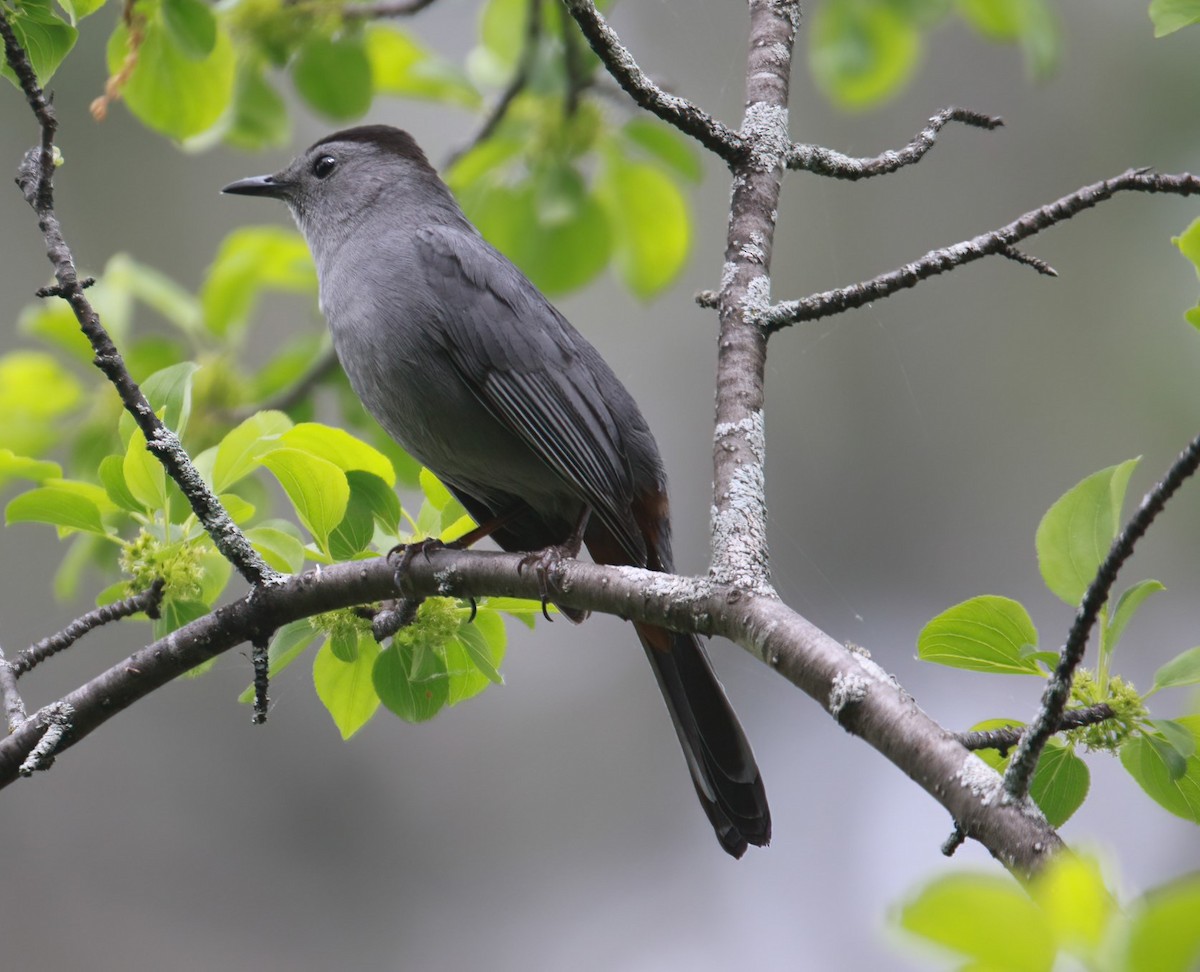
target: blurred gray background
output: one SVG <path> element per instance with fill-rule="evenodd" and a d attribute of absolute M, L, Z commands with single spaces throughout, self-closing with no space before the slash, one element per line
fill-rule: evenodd
<path fill-rule="evenodd" d="M 313 695 L 308 665 L 298 663 L 273 684 L 274 711 L 263 729 L 233 700 L 251 677 L 244 651 L 230 652 L 207 678 L 171 685 L 112 721 L 44 774 L 0 793 L 4 868 L 0 891 L 0 963 L 5 969 L 566 969 L 580 970 L 925 968 L 929 956 L 898 953 L 888 913 L 918 882 L 967 864 L 996 870 L 982 850 L 968 845 L 950 865 L 937 852 L 951 825 L 939 807 L 871 749 L 839 730 L 815 704 L 726 642 L 711 650 L 758 752 L 775 814 L 775 843 L 735 864 L 719 850 L 694 799 L 674 737 L 631 630 L 603 617 L 576 629 L 561 623 L 512 632 L 505 686 L 418 729 L 383 715 L 345 745 Z M 1200 338 L 1180 317 L 1200 288 L 1168 240 L 1200 212 L 1196 201 L 1127 195 L 1027 245 L 1061 272 L 1056 281 L 996 258 L 862 310 L 781 334 L 771 345 L 768 421 L 771 536 L 776 584 L 786 600 L 836 637 L 865 645 L 943 724 L 960 729 L 985 716 L 1029 717 L 1041 687 L 1034 679 L 984 677 L 916 663 L 914 638 L 931 615 L 978 592 L 1013 596 L 1028 604 L 1048 648 L 1062 639 L 1072 613 L 1042 589 L 1034 560 L 1033 531 L 1049 503 L 1086 473 L 1143 454 L 1130 494 L 1139 496 L 1200 426 Z M 1058 77 L 1040 87 L 1026 80 L 1018 51 L 988 45 L 956 26 L 934 32 L 918 82 L 883 110 L 847 117 L 826 106 L 799 64 L 791 113 L 793 137 L 864 155 L 905 143 L 936 109 L 954 103 L 1005 116 L 999 133 L 950 128 L 921 166 L 855 186 L 794 174 L 786 182 L 773 275 L 777 299 L 853 282 L 1003 223 L 1078 186 L 1141 164 L 1172 172 L 1200 166 L 1199 29 L 1154 41 L 1143 1 L 1061 3 L 1067 47 Z M 122 249 L 195 288 L 221 236 L 240 224 L 286 220 L 282 208 L 216 196 L 225 181 L 277 168 L 290 153 L 183 155 L 116 109 L 98 126 L 85 109 L 103 85 L 102 43 L 118 10 L 112 4 L 85 25 L 81 47 L 54 82 L 67 164 L 58 177 L 59 215 L 82 268 L 95 271 Z M 678 287 L 647 307 L 605 278 L 561 306 L 611 361 L 649 415 L 671 473 L 679 566 L 703 572 L 707 559 L 714 318 L 690 298 L 719 277 L 728 188 L 717 164 L 695 197 L 696 255 Z M 731 123 L 739 122 L 746 21 L 743 3 L 621 3 L 613 20 L 646 69 Z M 1200 866 L 1200 834 L 1145 799 L 1112 758 L 1097 757 L 1091 799 L 1063 831 L 1070 844 L 1098 849 L 1126 896 Z M 1200 490 L 1190 484 L 1138 553 L 1125 580 L 1154 575 L 1169 585 L 1128 631 L 1118 666 L 1145 686 L 1157 665 L 1198 641 Z M 11 652 L 60 627 L 87 605 L 55 604 L 47 590 L 60 552 L 48 528 L 22 525 L 0 530 L 0 643 Z M 32 214 L 13 188 L 0 193 L 0 349 L 21 345 L 14 319 L 48 272 Z M 43 704 L 140 645 L 146 628 L 126 627 L 97 634 L 23 683 L 30 705 Z M 470 118 L 427 106 L 380 100 L 368 117 L 409 127 L 437 160 L 471 131 Z M 474 0 L 444 0 L 405 26 L 453 57 L 472 41 Z M 19 95 L 0 85 L 0 169 L 10 173 L 37 130 Z M 293 150 L 329 129 L 301 113 Z M 1162 695 L 1156 712 L 1177 715 L 1187 700 Z"/>

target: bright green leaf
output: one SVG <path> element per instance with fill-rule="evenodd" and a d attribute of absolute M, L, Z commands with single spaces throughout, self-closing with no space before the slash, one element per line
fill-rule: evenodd
<path fill-rule="evenodd" d="M 1025 972 L 1050 972 L 1056 955 L 1056 943 L 1047 918 L 1013 879 L 999 876 L 975 874 L 952 874 L 937 879 L 927 885 L 917 897 L 903 906 L 899 915 L 900 926 L 909 932 L 977 962 L 984 968 L 996 970 L 1021 970 Z"/>
<path fill-rule="evenodd" d="M 317 287 L 315 271 L 307 245 L 297 232 L 279 227 L 244 227 L 231 233 L 223 240 L 201 290 L 201 299 L 206 327 L 220 337 L 243 329 L 252 315 L 259 295 L 265 288 L 304 294 L 316 294 Z"/>
<path fill-rule="evenodd" d="M 43 352 L 17 351 L 0 357 L 0 433 L 0 446 L 11 450 L 14 454 L 32 457 L 56 444 L 60 440 L 62 419 L 79 405 L 84 395 L 79 381 L 52 356 Z"/>
<path fill-rule="evenodd" d="M 196 363 L 188 361 L 167 367 L 146 378 L 140 386 L 152 409 L 162 420 L 164 425 L 182 437 L 190 417 L 194 376 L 201 366 Z M 123 410 L 119 420 L 119 431 L 122 441 L 127 442 L 138 425 L 132 415 Z"/>
<path fill-rule="evenodd" d="M 4 486 L 10 479 L 20 478 L 38 482 L 44 479 L 61 477 L 62 469 L 56 462 L 34 459 L 29 457 L 17 455 L 10 449 L 0 448 L 0 487 Z"/>
<path fill-rule="evenodd" d="M 291 137 L 291 123 L 285 100 L 266 78 L 260 65 L 245 61 L 239 65 L 233 97 L 232 113 L 228 126 L 222 136 L 226 143 L 240 149 L 253 151 L 287 144 Z"/>
<path fill-rule="evenodd" d="M 1159 668 L 1154 677 L 1154 687 L 1159 688 L 1170 687 L 1200 683 L 1200 646 L 1196 646 L 1182 653 Z"/>
<path fill-rule="evenodd" d="M 264 558 L 271 567 L 286 573 L 296 573 L 303 565 L 305 556 L 303 542 L 289 531 L 296 528 L 286 521 L 268 521 L 245 531 L 247 538 L 253 546 Z"/>
<path fill-rule="evenodd" d="M 1156 580 L 1144 580 L 1135 584 L 1123 592 L 1117 600 L 1108 629 L 1108 644 L 1110 649 L 1118 643 L 1126 626 L 1146 599 L 1153 594 L 1166 590 L 1165 586 Z"/>
<path fill-rule="evenodd" d="M 369 509 L 374 518 L 390 536 L 396 536 L 402 513 L 399 499 L 391 486 L 374 474 L 358 470 L 350 470 L 346 474 L 353 495 Z"/>
<path fill-rule="evenodd" d="M 280 436 L 280 443 L 285 447 L 304 451 L 329 461 L 345 472 L 360 470 L 377 476 L 390 486 L 394 486 L 396 480 L 395 473 L 390 461 L 376 449 L 342 429 L 312 422 L 297 424 Z"/>
<path fill-rule="evenodd" d="M 104 5 L 105 0 L 59 0 L 59 4 L 67 13 L 73 25 L 90 15 Z"/>
<path fill-rule="evenodd" d="M 335 120 L 348 120 L 360 117 L 370 107 L 372 96 L 372 79 L 371 68 L 361 38 L 354 37 L 330 38 L 314 34 L 303 43 L 292 64 L 292 78 L 298 92 L 317 111 Z"/>
<path fill-rule="evenodd" d="M 373 685 L 380 699 L 393 713 L 411 724 L 430 720 L 447 704 L 449 684 L 444 658 L 441 653 L 420 644 L 393 645 L 379 654 L 373 669 Z"/>
<path fill-rule="evenodd" d="M 324 550 L 328 551 L 329 535 L 342 519 L 345 514 L 350 492 L 345 473 L 332 463 L 300 450 L 281 448 L 262 455 L 259 459 L 275 476 L 283 487 L 302 522 Z"/>
<path fill-rule="evenodd" d="M 5 508 L 6 523 L 37 522 L 52 524 L 64 531 L 81 531 L 98 534 L 107 533 L 101 519 L 101 509 L 93 499 L 60 485 L 51 485 L 32 489 L 15 497 Z"/>
<path fill-rule="evenodd" d="M 1028 886 L 1029 892 L 1048 920 L 1059 943 L 1076 952 L 1092 955 L 1102 946 L 1113 919 L 1118 913 L 1117 903 L 1106 887 L 1098 866 L 1094 860 L 1074 853 L 1055 854 L 1045 868 Z"/>
<path fill-rule="evenodd" d="M 217 492 L 224 491 L 258 467 L 258 458 L 266 452 L 279 447 L 279 437 L 292 427 L 292 421 L 285 413 L 277 411 L 260 411 L 249 417 L 224 436 L 217 448 L 212 473 L 212 486 Z"/>
<path fill-rule="evenodd" d="M 21 0 L 15 10 L 5 6 L 6 18 L 25 51 L 41 86 L 46 84 L 73 47 L 79 32 L 55 13 L 49 0 Z M 0 73 L 17 85 L 15 75 L 5 59 L 0 65 Z"/>
<path fill-rule="evenodd" d="M 330 634 L 326 644 L 335 659 L 344 663 L 351 663 L 359 657 L 359 630 L 343 626 L 334 629 Z"/>
<path fill-rule="evenodd" d="M 506 648 L 506 634 L 501 616 L 495 611 L 479 609 L 473 622 L 464 621 L 456 637 L 445 646 L 446 666 L 450 679 L 448 703 L 452 706 L 478 694 L 492 684 L 503 684 L 503 679 L 498 670 L 503 661 Z"/>
<path fill-rule="evenodd" d="M 1197 753 L 1197 739 L 1187 727 L 1175 720 L 1159 719 L 1152 719 L 1148 722 L 1161 735 L 1163 740 L 1181 757 L 1186 760 Z"/>
<path fill-rule="evenodd" d="M 703 167 L 698 154 L 690 141 L 675 129 L 663 123 L 638 116 L 626 123 L 621 130 L 621 134 L 632 143 L 672 169 L 677 174 L 691 181 L 699 181 L 703 175 Z"/>
<path fill-rule="evenodd" d="M 218 498 L 228 514 L 235 524 L 242 526 L 255 516 L 256 507 L 239 495 L 227 492 L 219 494 Z"/>
<path fill-rule="evenodd" d="M 691 229 L 687 205 L 675 182 L 654 165 L 625 161 L 614 155 L 606 160 L 601 183 L 614 238 L 614 262 L 619 276 L 635 295 L 646 299 L 662 291 L 676 279 L 685 264 L 690 247 Z"/>
<path fill-rule="evenodd" d="M 99 477 L 109 498 L 117 506 L 129 512 L 145 513 L 146 509 L 131 492 L 125 480 L 123 468 L 125 458 L 120 455 L 109 455 L 102 460 L 98 469 Z"/>
<path fill-rule="evenodd" d="M 1162 37 L 1193 24 L 1200 23 L 1200 0 L 1151 0 L 1148 11 L 1155 28 L 1155 37 Z"/>
<path fill-rule="evenodd" d="M 1024 606 L 1010 599 L 996 596 L 978 596 L 946 610 L 927 623 L 918 636 L 918 657 L 923 660 L 959 668 L 994 673 L 1043 675 L 1041 668 L 1026 652 L 1027 646 L 1037 646 L 1037 631 Z"/>
<path fill-rule="evenodd" d="M 1124 943 L 1124 960 L 1119 968 L 1135 972 L 1142 970 L 1157 972 L 1194 972 L 1200 959 L 1200 923 L 1195 919 L 1200 912 L 1200 875 L 1193 874 L 1150 892 L 1131 908 L 1129 931 Z"/>
<path fill-rule="evenodd" d="M 1121 510 L 1130 476 L 1140 459 L 1133 459 L 1093 474 L 1072 488 L 1056 501 L 1042 519 L 1037 530 L 1036 543 L 1039 565 L 1045 585 L 1057 596 L 1072 607 L 1079 604 L 1119 531 Z"/>
<path fill-rule="evenodd" d="M 366 495 L 346 475 L 350 491 L 345 514 L 329 537 L 329 552 L 336 561 L 349 560 L 368 549 L 374 534 L 374 518 L 370 496 Z"/>
<path fill-rule="evenodd" d="M 122 473 L 127 489 L 140 506 L 147 510 L 156 511 L 165 510 L 167 501 L 165 471 L 161 463 L 147 449 L 146 440 L 141 430 L 135 428 L 132 433 L 122 463 Z"/>
<path fill-rule="evenodd" d="M 370 635 L 357 638 L 355 657 L 349 661 L 338 658 L 328 641 L 316 654 L 313 667 L 313 679 L 318 696 L 329 712 L 344 740 L 349 739 L 373 716 L 381 701 L 375 690 L 372 677 L 374 667 L 381 650 Z"/>
<path fill-rule="evenodd" d="M 1076 755 L 1071 747 L 1052 741 L 1044 750 L 1036 768 L 1030 785 L 1030 795 L 1045 815 L 1051 826 L 1057 828 L 1066 822 L 1082 804 L 1090 788 L 1090 773 L 1085 762 Z"/>
<path fill-rule="evenodd" d="M 862 109 L 874 106 L 897 93 L 908 83 L 915 71 L 921 55 L 921 35 L 918 29 L 887 5 L 856 0 L 828 0 L 813 12 L 810 34 L 810 66 L 818 87 L 834 102 L 844 109 Z"/>
<path fill-rule="evenodd" d="M 491 610 L 501 612 L 515 618 L 532 630 L 535 626 L 536 618 L 542 615 L 542 605 L 540 601 L 509 597 L 491 597 L 486 599 L 486 607 Z M 547 609 L 552 612 L 556 609 L 552 605 L 547 605 Z"/>
<path fill-rule="evenodd" d="M 215 46 L 217 34 L 217 22 L 212 10 L 201 0 L 162 0 L 163 21 L 172 39 L 186 56 L 194 60 L 202 60 L 210 54 Z"/>
<path fill-rule="evenodd" d="M 1200 824 L 1200 756 L 1194 755 L 1183 761 L 1183 772 L 1179 774 L 1171 764 L 1181 758 L 1176 750 L 1163 740 L 1144 734 L 1132 738 L 1121 747 L 1120 756 L 1122 764 L 1148 795 L 1171 813 Z M 1200 736 L 1200 716 L 1188 716 L 1177 720 L 1195 737 Z"/>
<path fill-rule="evenodd" d="M 381 25 L 370 25 L 365 32 L 365 50 L 370 66 L 375 93 L 398 95 L 411 98 L 424 98 L 472 107 L 481 103 L 480 95 L 462 72 L 452 65 L 433 55 L 406 32 Z"/>
<path fill-rule="evenodd" d="M 1046 77 L 1056 64 L 1059 48 L 1058 26 L 1052 10 L 1044 0 L 957 0 L 957 7 L 962 16 L 984 36 L 999 42 L 1019 42 L 1026 55 L 1028 65 L 1034 77 Z"/>
<path fill-rule="evenodd" d="M 158 16 L 153 16 L 147 21 L 133 71 L 122 89 L 122 97 L 132 113 L 149 127 L 180 141 L 203 132 L 215 124 L 231 102 L 235 75 L 235 62 L 232 45 L 224 30 L 218 29 L 211 53 L 202 59 L 193 59 L 179 46 Z M 117 26 L 108 43 L 108 69 L 113 76 L 120 72 L 129 52 L 130 38 L 128 27 L 122 20 Z"/>

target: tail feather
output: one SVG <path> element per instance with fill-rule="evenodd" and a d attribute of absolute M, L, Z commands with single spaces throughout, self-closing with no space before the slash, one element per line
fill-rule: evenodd
<path fill-rule="evenodd" d="M 750 844 L 763 847 L 770 841 L 771 821 L 763 785 L 750 745 L 697 637 L 642 624 L 634 624 L 661 689 L 686 758 L 696 792 L 724 850 L 739 859 Z"/>

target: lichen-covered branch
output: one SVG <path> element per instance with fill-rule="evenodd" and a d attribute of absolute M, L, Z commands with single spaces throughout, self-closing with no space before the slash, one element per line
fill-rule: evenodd
<path fill-rule="evenodd" d="M 27 716 L 23 700 L 20 694 L 17 682 L 17 674 L 13 669 L 11 664 L 5 657 L 2 648 L 0 648 L 0 692 L 9 732 L 13 731 L 25 721 Z"/>
<path fill-rule="evenodd" d="M 927 125 L 905 146 L 898 150 L 890 150 L 873 157 L 854 158 L 824 147 L 798 143 L 792 146 L 787 153 L 786 164 L 788 168 L 806 171 L 816 174 L 851 181 L 890 173 L 921 160 L 933 146 L 941 129 L 952 121 L 975 127 L 992 130 L 1003 125 L 1002 119 L 963 108 L 947 107 L 930 118 Z"/>
<path fill-rule="evenodd" d="M 41 127 L 41 145 L 27 153 L 18 170 L 17 183 L 36 214 L 49 258 L 54 268 L 58 295 L 69 304 L 95 354 L 94 363 L 114 386 L 124 406 L 144 434 L 148 448 L 180 488 L 221 554 L 252 584 L 272 583 L 280 575 L 263 561 L 196 470 L 176 434 L 161 422 L 129 373 L 120 354 L 87 297 L 56 214 L 53 201 L 54 141 L 57 124 L 53 108 L 44 94 L 26 54 L 19 43 L 4 12 L 0 6 L 0 36 L 4 41 L 6 57 Z"/>
<path fill-rule="evenodd" d="M 926 715 L 902 689 L 861 650 L 850 651 L 772 596 L 738 591 L 704 579 L 566 560 L 550 570 L 549 581 L 562 605 L 730 638 L 818 701 L 842 726 L 875 747 L 933 796 L 965 830 L 1013 870 L 1032 874 L 1061 841 L 1040 815 L 1000 800 L 1001 778 Z M 411 560 L 396 588 L 395 562 L 383 558 L 322 567 L 291 577 L 220 608 L 135 653 L 28 720 L 0 742 L 0 788 L 15 781 L 35 750 L 43 752 L 47 727 L 56 726 L 53 753 L 64 752 L 117 713 L 201 663 L 272 628 L 317 613 L 395 597 L 452 596 L 540 596 L 542 580 L 531 571 L 518 572 L 521 555 L 441 549 Z"/>
<path fill-rule="evenodd" d="M 764 309 L 755 319 L 766 331 L 773 333 L 787 326 L 836 314 L 877 301 L 901 290 L 913 287 L 922 281 L 991 255 L 1013 256 L 1011 252 L 1015 244 L 1103 202 L 1122 191 L 1192 195 L 1200 193 L 1200 178 L 1189 173 L 1158 174 L 1145 169 L 1131 169 L 1120 175 L 1082 188 L 1047 205 L 1028 212 L 1007 225 L 951 246 L 931 251 L 913 262 L 869 280 L 795 300 L 781 302 Z M 1018 252 L 1021 262 L 1029 264 L 1042 273 L 1052 272 L 1045 264 Z"/>
<path fill-rule="evenodd" d="M 745 158 L 749 149 L 740 136 L 686 99 L 664 91 L 645 74 L 591 0 L 562 0 L 595 52 L 612 76 L 637 104 L 695 139 L 731 165 Z"/>
<path fill-rule="evenodd" d="M 1107 601 L 1120 569 L 1132 554 L 1136 544 L 1184 481 L 1195 473 L 1200 464 L 1200 436 L 1197 436 L 1178 457 L 1165 476 L 1143 499 L 1137 511 L 1114 541 L 1084 596 L 1060 654 L 1059 662 L 1044 691 L 1039 711 L 1021 740 L 1004 777 L 1005 790 L 1009 798 L 1020 801 L 1026 797 L 1033 774 L 1044 746 L 1061 721 L 1069 698 L 1074 674 L 1084 655 L 1089 636 L 1100 610 Z"/>
<path fill-rule="evenodd" d="M 1017 745 L 1027 730 L 1025 726 L 1008 726 L 991 730 L 976 730 L 957 733 L 955 737 L 965 748 L 973 751 L 981 749 L 994 749 L 1000 752 L 1002 756 L 1006 755 L 1008 750 Z M 1113 717 L 1115 711 L 1106 703 L 1100 703 L 1095 705 L 1064 711 L 1055 731 L 1061 732 L 1096 724 L 1107 720 Z"/>

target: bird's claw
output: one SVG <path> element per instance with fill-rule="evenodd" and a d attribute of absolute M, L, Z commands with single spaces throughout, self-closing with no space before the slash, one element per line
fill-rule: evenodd
<path fill-rule="evenodd" d="M 517 566 L 518 574 L 523 574 L 525 569 L 533 568 L 538 579 L 539 595 L 543 615 L 548 622 L 554 621 L 548 611 L 551 595 L 550 571 L 558 566 L 563 559 L 575 556 L 578 551 L 574 551 L 565 545 L 551 545 L 539 551 L 528 553 L 522 557 Z"/>

